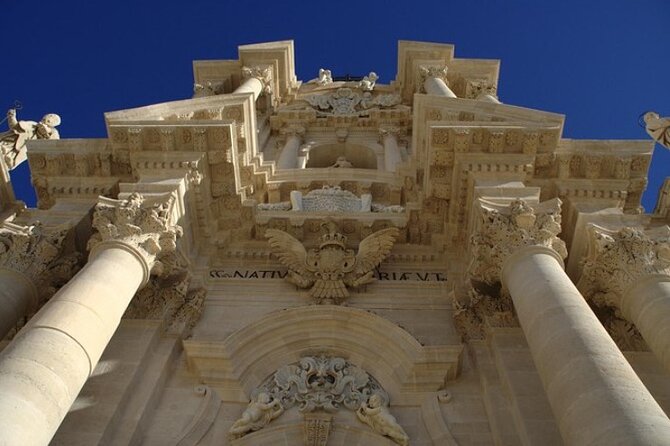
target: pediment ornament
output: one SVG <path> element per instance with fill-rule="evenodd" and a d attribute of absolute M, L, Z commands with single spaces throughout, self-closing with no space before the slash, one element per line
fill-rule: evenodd
<path fill-rule="evenodd" d="M 318 115 L 346 115 L 363 116 L 368 115 L 370 110 L 377 108 L 388 108 L 400 104 L 401 100 L 399 95 L 393 94 L 381 94 L 375 95 L 370 91 L 365 91 L 361 93 L 351 88 L 345 87 L 328 93 L 308 96 L 304 98 L 317 112 Z"/>

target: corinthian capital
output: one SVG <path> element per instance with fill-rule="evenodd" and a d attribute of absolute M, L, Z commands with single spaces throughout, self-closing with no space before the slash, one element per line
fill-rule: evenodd
<path fill-rule="evenodd" d="M 263 91 L 266 93 L 272 93 L 272 70 L 271 66 L 267 65 L 258 65 L 256 66 L 246 66 L 242 68 L 242 75 L 243 79 L 254 78 L 260 81 L 263 85 Z"/>
<path fill-rule="evenodd" d="M 651 230 L 644 231 L 640 229 L 628 227 L 615 231 L 592 224 L 589 228 L 589 250 L 583 265 L 582 275 L 579 282 L 579 288 L 588 297 L 593 299 L 596 304 L 610 306 L 618 308 L 624 293 L 634 284 L 647 276 L 656 275 L 670 275 L 670 227 L 665 226 Z"/>
<path fill-rule="evenodd" d="M 123 247 L 130 250 L 145 262 L 145 281 L 148 280 L 149 272 L 158 275 L 164 275 L 166 266 L 172 265 L 176 250 L 176 240 L 182 233 L 181 227 L 172 223 L 172 213 L 174 201 L 172 194 L 167 194 L 163 196 L 146 198 L 137 193 L 133 193 L 126 200 L 119 200 L 101 197 L 96 207 L 93 219 L 93 225 L 97 232 L 90 238 L 89 245 L 92 255 L 107 247 Z"/>
<path fill-rule="evenodd" d="M 62 253 L 63 242 L 69 230 L 69 226 L 61 226 L 49 232 L 39 223 L 29 226 L 22 226 L 6 222 L 0 226 L 0 268 L 10 269 L 21 273 L 34 281 L 40 279 L 53 262 L 57 260 Z"/>
<path fill-rule="evenodd" d="M 560 200 L 556 198 L 544 202 L 532 207 L 520 199 L 516 199 L 507 206 L 495 204 L 482 199 L 478 199 L 478 219 L 471 240 L 471 264 L 468 272 L 472 278 L 489 284 L 493 284 L 500 281 L 503 264 L 508 257 L 519 249 L 531 246 L 540 246 L 552 249 L 563 259 L 568 256 L 564 242 L 557 237 L 561 230 Z"/>
<path fill-rule="evenodd" d="M 418 68 L 415 81 L 416 91 L 420 93 L 425 93 L 424 82 L 429 78 L 438 78 L 443 80 L 448 86 L 447 75 L 448 69 L 446 65 L 420 65 Z"/>

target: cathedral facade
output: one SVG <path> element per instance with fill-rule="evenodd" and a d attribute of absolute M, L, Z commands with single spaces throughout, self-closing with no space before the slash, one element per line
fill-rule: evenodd
<path fill-rule="evenodd" d="M 58 115 L 49 114 L 39 122 L 21 121 L 10 110 L 8 131 L 1 134 L 0 321 L 0 445 L 308 445 L 670 445 L 670 182 L 666 182 L 654 213 L 646 214 L 639 204 L 654 146 L 652 141 L 575 140 L 562 137 L 564 116 L 502 103 L 498 96 L 499 61 L 457 58 L 452 45 L 400 40 L 396 78 L 385 86 L 375 73 L 340 79 L 324 67 L 310 80 L 297 80 L 292 40 L 240 46 L 237 60 L 195 61 L 193 98 L 106 113 L 106 139 L 58 139 Z M 8 171 L 28 161 L 38 199 L 37 208 L 27 208 L 14 198 Z"/>

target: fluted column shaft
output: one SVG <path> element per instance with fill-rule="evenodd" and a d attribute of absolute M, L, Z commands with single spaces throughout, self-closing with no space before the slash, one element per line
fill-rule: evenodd
<path fill-rule="evenodd" d="M 645 387 L 564 271 L 560 257 L 550 248 L 532 246 L 518 250 L 505 261 L 502 274 L 504 284 L 509 290 L 522 328 L 560 430 L 567 445 L 670 445 L 670 421 Z"/>
<path fill-rule="evenodd" d="M 652 351 L 666 369 L 670 371 L 670 276 L 662 274 L 657 274 L 644 277 L 624 293 L 621 303 L 621 312 L 623 317 L 631 321 L 636 327 Z"/>

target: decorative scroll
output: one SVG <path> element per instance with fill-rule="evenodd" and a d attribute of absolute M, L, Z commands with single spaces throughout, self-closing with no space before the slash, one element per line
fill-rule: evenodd
<path fill-rule="evenodd" d="M 400 104 L 401 100 L 399 96 L 395 94 L 384 94 L 374 95 L 369 91 L 365 91 L 362 94 L 347 87 L 337 89 L 333 92 L 317 95 L 308 96 L 304 99 L 321 115 L 347 115 L 364 116 L 369 114 L 369 110 L 376 108 L 388 108 Z"/>
<path fill-rule="evenodd" d="M 286 280 L 302 288 L 311 287 L 310 294 L 319 303 L 339 303 L 349 295 L 347 287 L 356 288 L 374 281 L 374 270 L 390 252 L 399 234 L 398 228 L 388 228 L 374 233 L 360 242 L 358 254 L 346 247 L 347 237 L 337 231 L 337 226 L 331 221 L 322 225 L 328 232 L 321 237 L 321 243 L 318 249 L 312 249 L 308 252 L 300 241 L 284 231 L 269 228 L 265 234 L 277 259 L 289 269 Z"/>

